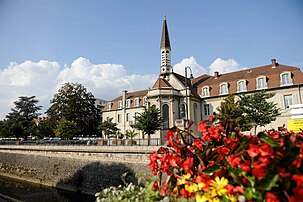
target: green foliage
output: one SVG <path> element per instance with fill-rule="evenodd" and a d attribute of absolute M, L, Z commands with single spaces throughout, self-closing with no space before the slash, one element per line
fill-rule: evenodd
<path fill-rule="evenodd" d="M 161 115 L 160 110 L 153 105 L 153 106 L 146 108 L 145 106 L 144 111 L 144 112 L 137 117 L 136 116 L 136 121 L 135 128 L 136 128 L 143 131 L 143 133 L 148 135 L 150 139 L 150 135 L 155 133 L 155 131 L 161 129 L 162 123 L 163 125 L 163 120 L 161 117 Z"/>
<path fill-rule="evenodd" d="M 126 130 L 125 137 L 128 138 L 132 139 L 139 134 L 134 131 L 136 130 Z"/>
<path fill-rule="evenodd" d="M 257 125 L 258 126 L 264 126 L 276 120 L 276 117 L 280 115 L 280 110 L 274 102 L 268 102 L 267 99 L 271 98 L 276 94 L 272 93 L 265 93 L 265 91 L 261 91 L 253 94 L 247 95 L 241 95 L 240 98 L 240 106 L 241 110 L 250 120 L 254 127 L 256 132 Z"/>
<path fill-rule="evenodd" d="M 40 120 L 36 123 L 33 123 L 31 127 L 31 136 L 34 136 L 38 138 L 38 139 L 42 139 L 44 137 L 51 137 L 55 136 L 54 127 L 55 129 L 55 127 L 49 119 L 38 119 Z"/>
<path fill-rule="evenodd" d="M 100 115 L 99 111 L 95 105 L 95 100 L 96 100 L 91 92 L 87 92 L 87 90 L 82 84 L 76 83 L 65 83 L 58 91 L 54 96 L 52 100 L 51 99 L 51 104 L 50 108 L 46 112 L 50 118 L 53 122 L 58 123 L 63 117 L 67 120 L 77 123 L 78 130 L 81 134 L 94 135 L 98 133 L 97 127 L 100 120 Z"/>
<path fill-rule="evenodd" d="M 241 130 L 241 131 L 250 130 L 251 128 L 250 120 L 245 116 L 244 116 L 242 111 L 240 110 L 240 106 L 239 101 L 235 101 L 235 99 L 233 95 L 229 94 L 221 103 L 217 110 L 218 110 L 218 118 L 220 122 L 225 129 L 227 134 L 229 134 L 229 132 L 237 132 Z"/>
<path fill-rule="evenodd" d="M 119 201 L 124 202 L 140 202 L 169 201 L 175 201 L 177 200 L 173 197 L 165 196 L 161 196 L 159 192 L 154 191 L 152 187 L 154 183 L 148 182 L 147 182 L 144 187 L 137 186 L 131 183 L 125 186 L 113 187 L 111 187 L 104 189 L 100 192 L 96 194 L 97 200 L 97 202 L 115 202 Z"/>
<path fill-rule="evenodd" d="M 70 139 L 76 135 L 78 131 L 77 123 L 73 122 L 74 121 L 69 121 L 64 118 L 63 117 L 60 121 L 58 126 L 55 130 L 55 135 L 60 138 L 66 139 Z"/>
<path fill-rule="evenodd" d="M 37 106 L 38 100 L 34 98 L 36 97 L 34 96 L 28 97 L 24 96 L 20 96 L 18 100 L 14 102 L 15 106 L 16 107 L 12 108 L 10 113 L 6 116 L 7 120 L 6 124 L 8 124 L 8 134 L 9 136 L 13 136 L 17 138 L 22 137 L 27 138 L 28 135 L 31 135 L 33 123 L 33 119 L 38 117 L 40 115 L 37 111 L 41 110 L 41 106 Z"/>
<path fill-rule="evenodd" d="M 107 119 L 103 121 L 99 124 L 98 129 L 101 134 L 102 132 L 105 138 L 109 138 L 111 134 L 112 135 L 117 133 L 116 132 L 120 129 L 118 127 L 117 129 L 117 124 L 112 122 L 113 118 L 107 118 Z"/>

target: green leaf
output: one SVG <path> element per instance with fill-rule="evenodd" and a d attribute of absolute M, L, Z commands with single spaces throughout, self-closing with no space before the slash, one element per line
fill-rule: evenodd
<path fill-rule="evenodd" d="M 274 175 L 270 174 L 267 174 L 264 178 L 257 183 L 256 187 L 261 190 L 268 191 L 270 191 L 272 188 L 278 186 L 276 185 L 279 179 L 279 175 L 278 174 Z"/>
<path fill-rule="evenodd" d="M 215 172 L 220 170 L 220 167 L 218 165 L 214 165 L 212 166 L 207 168 L 202 172 L 207 175 L 211 175 Z"/>
<path fill-rule="evenodd" d="M 267 136 L 264 132 L 260 132 L 258 135 L 259 138 L 263 141 L 268 144 L 272 147 L 274 148 L 279 147 L 281 146 L 273 139 Z"/>
<path fill-rule="evenodd" d="M 293 147 L 284 158 L 283 157 L 279 163 L 280 166 L 289 166 L 291 163 L 292 162 L 297 158 L 300 153 L 300 148 L 296 147 Z"/>

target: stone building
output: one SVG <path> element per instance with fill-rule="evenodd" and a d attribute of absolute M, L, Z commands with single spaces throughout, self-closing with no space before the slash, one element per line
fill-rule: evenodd
<path fill-rule="evenodd" d="M 161 60 L 160 73 L 152 88 L 140 91 L 132 92 L 123 91 L 121 96 L 113 100 L 109 101 L 103 111 L 103 118 L 111 117 L 117 123 L 121 133 L 125 133 L 126 129 L 131 129 L 135 122 L 137 115 L 144 110 L 144 106 L 154 105 L 161 110 L 161 114 L 165 122 L 162 130 L 157 132 L 153 137 L 162 138 L 166 133 L 167 129 L 176 125 L 179 127 L 184 127 L 187 120 L 194 120 L 194 125 L 190 128 L 197 133 L 197 125 L 199 121 L 206 120 L 212 115 L 225 97 L 229 94 L 237 95 L 245 93 L 253 93 L 257 91 L 264 90 L 267 92 L 274 92 L 275 96 L 269 100 L 275 102 L 281 109 L 281 114 L 276 121 L 266 126 L 266 128 L 276 128 L 284 124 L 287 125 L 287 120 L 291 117 L 290 113 L 289 106 L 293 104 L 302 104 L 303 88 L 303 74 L 298 67 L 294 67 L 280 64 L 274 59 L 266 65 L 229 73 L 221 74 L 215 71 L 213 76 L 206 74 L 193 78 L 190 67 L 184 67 L 185 72 L 185 76 L 173 72 L 171 64 L 171 49 L 166 18 L 164 18 L 160 48 Z"/>

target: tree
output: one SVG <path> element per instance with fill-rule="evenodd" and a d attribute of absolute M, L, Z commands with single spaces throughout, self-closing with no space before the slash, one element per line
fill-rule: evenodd
<path fill-rule="evenodd" d="M 219 107 L 217 109 L 219 113 L 218 113 L 217 117 L 220 122 L 224 128 L 226 132 L 226 134 L 230 134 L 232 132 L 237 132 L 241 131 L 250 130 L 251 129 L 251 125 L 250 121 L 247 117 L 243 115 L 243 113 L 240 109 L 239 101 L 235 101 L 235 99 L 233 95 L 229 94 L 221 103 Z"/>
<path fill-rule="evenodd" d="M 8 124 L 10 125 L 10 135 L 14 136 L 18 138 L 20 137 L 24 137 L 26 139 L 28 135 L 31 135 L 31 128 L 33 125 L 33 119 L 38 117 L 41 114 L 37 111 L 41 110 L 41 106 L 37 106 L 38 100 L 33 96 L 28 97 L 26 96 L 21 96 L 18 101 L 14 102 L 15 106 L 16 107 L 12 108 L 10 113 L 6 116 Z"/>
<path fill-rule="evenodd" d="M 98 127 L 99 132 L 104 134 L 105 139 L 106 138 L 109 138 L 110 135 L 115 134 L 116 134 L 117 131 L 119 131 L 119 128 L 117 128 L 117 124 L 112 122 L 113 118 L 108 118 L 107 116 L 107 119 L 100 123 L 100 125 Z"/>
<path fill-rule="evenodd" d="M 256 135 L 256 130 L 258 126 L 264 126 L 276 120 L 276 117 L 280 115 L 280 110 L 275 103 L 271 102 L 268 102 L 267 99 L 271 98 L 276 94 L 272 93 L 265 93 L 264 91 L 260 91 L 253 94 L 247 95 L 241 95 L 240 98 L 240 107 L 242 111 L 250 120 L 253 125 L 255 133 Z"/>
<path fill-rule="evenodd" d="M 160 129 L 163 123 L 163 118 L 162 120 L 160 110 L 153 105 L 151 107 L 147 108 L 145 106 L 144 111 L 144 112 L 137 117 L 136 118 L 135 128 L 139 129 L 139 130 L 143 131 L 143 134 L 147 134 L 148 135 L 148 139 L 150 139 L 150 135 L 155 133 L 155 131 Z"/>
<path fill-rule="evenodd" d="M 69 121 L 72 121 L 76 123 L 79 130 L 79 133 L 91 135 L 96 135 L 98 132 L 97 128 L 100 119 L 100 115 L 99 111 L 95 105 L 95 100 L 96 100 L 91 92 L 87 92 L 87 90 L 82 84 L 76 83 L 65 83 L 58 91 L 58 93 L 56 93 L 51 101 L 51 106 L 46 112 L 51 120 L 57 124 L 63 118 Z"/>
<path fill-rule="evenodd" d="M 59 122 L 59 124 L 57 128 L 55 130 L 55 135 L 60 138 L 69 139 L 70 139 L 76 135 L 78 131 L 77 123 L 73 122 L 74 121 L 69 121 L 64 118 L 62 118 Z"/>

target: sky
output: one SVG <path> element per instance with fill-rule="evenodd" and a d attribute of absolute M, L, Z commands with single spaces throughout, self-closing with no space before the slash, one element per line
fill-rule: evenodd
<path fill-rule="evenodd" d="M 230 1 L 222 0 L 191 0 L 187 1 L 159 0 L 148 1 L 136 0 L 21 0 L 0 0 L 0 119 L 4 119 L 20 96 L 36 96 L 43 108 L 41 112 L 42 116 L 50 105 L 50 101 L 64 82 L 82 83 L 97 98 L 111 100 L 120 95 L 123 90 L 133 91 L 146 89 L 153 86 L 160 71 L 160 43 L 163 19 L 166 14 L 172 51 L 172 65 L 175 72 L 183 74 L 186 66 L 191 67 L 195 77 L 206 73 L 212 75 L 215 70 L 223 73 L 270 64 L 274 57 L 278 63 L 303 68 L 303 42 L 302 38 L 303 28 L 303 0 L 253 0 L 249 1 L 237 0 Z"/>

